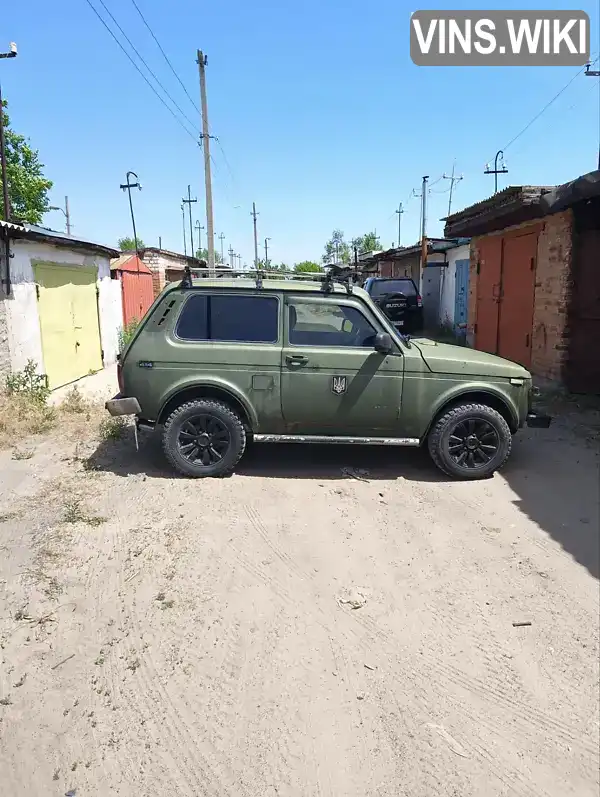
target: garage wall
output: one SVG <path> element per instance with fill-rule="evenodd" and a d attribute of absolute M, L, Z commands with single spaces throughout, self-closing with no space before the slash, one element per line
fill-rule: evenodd
<path fill-rule="evenodd" d="M 121 325 L 121 296 L 112 285 L 109 257 L 82 250 L 71 250 L 45 243 L 26 240 L 11 240 L 11 271 L 12 295 L 5 302 L 11 366 L 13 371 L 22 370 L 30 358 L 36 363 L 40 372 L 44 372 L 42 345 L 32 261 L 42 261 L 70 265 L 96 266 L 98 273 L 101 342 L 106 365 L 116 362 L 118 329 Z"/>
<path fill-rule="evenodd" d="M 4 384 L 4 379 L 10 372 L 10 353 L 8 335 L 8 325 L 5 305 L 1 287 L 0 289 L 0 386 Z"/>
<path fill-rule="evenodd" d="M 447 267 L 442 269 L 440 293 L 440 298 L 439 319 L 441 324 L 450 327 L 454 325 L 455 305 L 456 260 L 468 260 L 470 256 L 470 244 L 464 244 L 464 245 L 449 249 L 446 254 L 447 262 Z"/>

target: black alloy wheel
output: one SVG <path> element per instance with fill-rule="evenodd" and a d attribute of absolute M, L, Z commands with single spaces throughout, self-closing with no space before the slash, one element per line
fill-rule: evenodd
<path fill-rule="evenodd" d="M 509 456 L 512 446 L 512 433 L 505 418 L 496 410 L 485 404 L 464 403 L 452 406 L 441 414 L 434 422 L 427 439 L 429 452 L 435 464 L 447 475 L 458 479 L 471 480 L 487 478 L 504 465 Z"/>
<path fill-rule="evenodd" d="M 162 435 L 163 449 L 167 458 L 174 468 L 184 475 L 197 478 L 222 476 L 233 470 L 241 458 L 246 448 L 246 429 L 240 416 L 232 407 L 218 400 L 200 398 L 183 404 L 173 410 L 164 424 Z"/>
<path fill-rule="evenodd" d="M 496 456 L 500 446 L 500 440 L 498 432 L 488 420 L 471 418 L 458 422 L 449 437 L 448 450 L 450 458 L 459 466 L 471 469 L 479 468 L 486 465 Z"/>
<path fill-rule="evenodd" d="M 208 467 L 219 463 L 226 454 L 231 444 L 231 437 L 226 425 L 219 418 L 206 414 L 201 414 L 187 419 L 181 426 L 177 439 L 179 454 L 194 465 Z"/>

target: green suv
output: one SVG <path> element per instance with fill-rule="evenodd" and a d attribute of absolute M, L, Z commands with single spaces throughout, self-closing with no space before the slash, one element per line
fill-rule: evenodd
<path fill-rule="evenodd" d="M 481 351 L 401 335 L 364 290 L 326 276 L 322 281 L 256 278 L 192 279 L 189 273 L 182 282 L 168 285 L 153 303 L 118 363 L 120 394 L 105 405 L 111 416 L 135 415 L 138 428 L 160 430 L 165 455 L 176 470 L 190 477 L 220 476 L 235 468 L 249 442 L 347 443 L 420 447 L 426 445 L 435 464 L 447 475 L 461 479 L 477 479 L 491 476 L 509 457 L 513 434 L 524 425 L 548 427 L 551 418 L 532 413 L 532 377 L 522 366 Z"/>

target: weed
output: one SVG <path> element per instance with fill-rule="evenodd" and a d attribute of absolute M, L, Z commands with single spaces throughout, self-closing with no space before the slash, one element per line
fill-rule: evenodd
<path fill-rule="evenodd" d="M 133 672 L 141 666 L 140 663 L 139 658 L 137 658 L 128 663 L 127 668 Z"/>
<path fill-rule="evenodd" d="M 76 385 L 69 392 L 59 407 L 65 412 L 71 414 L 83 414 L 89 410 L 89 403 L 81 393 Z"/>
<path fill-rule="evenodd" d="M 60 769 L 56 769 L 54 772 L 53 777 L 54 782 L 59 780 L 60 773 Z"/>
<path fill-rule="evenodd" d="M 140 322 L 138 319 L 134 318 L 129 323 L 125 324 L 123 328 L 119 330 L 118 339 L 119 352 L 122 353 L 129 344 L 135 335 Z"/>
<path fill-rule="evenodd" d="M 26 605 L 16 610 L 14 617 L 14 620 L 18 622 L 20 621 L 32 619 L 27 615 L 27 607 Z"/>
<path fill-rule="evenodd" d="M 103 650 L 101 650 L 99 655 L 95 661 L 94 663 L 99 666 L 104 664 L 105 662 L 105 655 Z"/>
<path fill-rule="evenodd" d="M 11 705 L 12 702 L 9 696 L 5 696 L 7 697 L 0 698 L 0 705 L 6 706 Z"/>
<path fill-rule="evenodd" d="M 160 602 L 164 601 L 166 596 L 164 592 L 159 592 L 157 596 L 156 595 L 156 600 Z"/>
<path fill-rule="evenodd" d="M 110 417 L 102 420 L 99 426 L 99 433 L 101 441 L 115 441 L 120 439 L 124 436 L 126 428 L 126 421 L 121 417 Z"/>
<path fill-rule="evenodd" d="M 106 522 L 107 518 L 100 516 L 87 513 L 81 504 L 80 499 L 74 499 L 65 503 L 64 510 L 63 521 L 67 523 L 85 523 L 93 527 L 96 527 Z"/>
<path fill-rule="evenodd" d="M 27 460 L 32 458 L 35 452 L 31 451 L 15 449 L 12 455 L 12 459 L 18 461 Z"/>
<path fill-rule="evenodd" d="M 8 522 L 9 521 L 14 519 L 18 517 L 18 513 L 14 512 L 8 512 L 6 513 L 0 513 L 0 523 Z"/>
<path fill-rule="evenodd" d="M 18 688 L 24 685 L 27 675 L 27 673 L 24 673 L 21 677 L 14 685 L 15 688 Z"/>
<path fill-rule="evenodd" d="M 174 600 L 170 599 L 162 602 L 161 607 L 162 610 L 173 608 L 174 604 Z"/>
<path fill-rule="evenodd" d="M 33 360 L 29 360 L 26 365 L 23 371 L 13 373 L 6 378 L 6 390 L 9 395 L 21 395 L 41 404 L 45 404 L 50 394 L 47 377 L 45 374 L 36 374 L 37 366 Z"/>

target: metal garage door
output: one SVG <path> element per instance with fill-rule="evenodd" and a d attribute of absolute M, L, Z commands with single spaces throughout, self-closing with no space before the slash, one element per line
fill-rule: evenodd
<path fill-rule="evenodd" d="M 96 286 L 97 270 L 92 267 L 37 264 L 35 268 L 35 277 L 37 285 L 38 307 L 45 370 L 51 389 L 56 388 L 102 368 L 102 364 Z"/>

